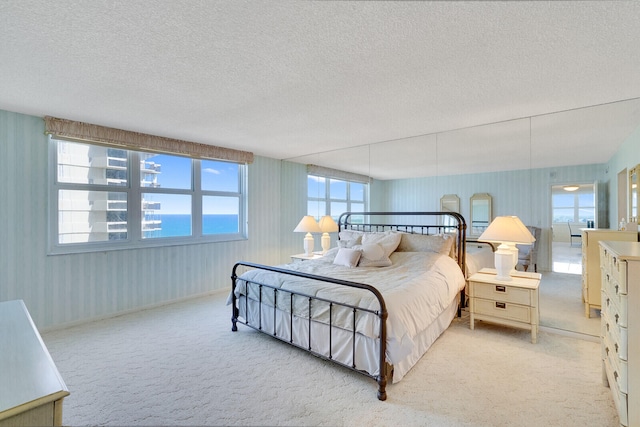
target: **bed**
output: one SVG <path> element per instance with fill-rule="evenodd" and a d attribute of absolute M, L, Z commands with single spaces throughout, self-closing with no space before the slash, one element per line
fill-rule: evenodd
<path fill-rule="evenodd" d="M 466 239 L 466 224 L 462 215 L 452 212 L 348 212 L 339 216 L 339 244 L 317 259 L 276 266 L 269 266 L 246 262 L 237 262 L 232 269 L 232 287 L 228 302 L 232 305 L 232 330 L 236 332 L 238 322 L 295 346 L 321 358 L 371 377 L 378 382 L 377 399 L 386 400 L 386 386 L 389 381 L 398 382 L 421 358 L 465 305 Z"/>

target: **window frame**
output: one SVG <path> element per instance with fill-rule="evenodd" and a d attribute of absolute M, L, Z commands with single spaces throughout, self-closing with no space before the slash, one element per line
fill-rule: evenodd
<path fill-rule="evenodd" d="M 48 205 L 48 255 L 146 248 L 248 240 L 247 222 L 248 212 L 247 178 L 248 172 L 248 164 L 227 160 L 203 159 L 226 163 L 232 163 L 238 166 L 238 191 L 201 190 L 201 165 L 203 160 L 168 152 L 154 152 L 128 149 L 114 146 L 105 147 L 124 150 L 127 154 L 127 184 L 122 186 L 104 184 L 59 182 L 58 177 L 58 141 L 85 144 L 95 146 L 105 146 L 90 141 L 80 141 L 63 138 L 55 138 L 50 135 L 48 139 L 48 174 L 49 178 Z M 119 240 L 108 240 L 92 242 L 59 243 L 59 192 L 62 190 L 100 191 L 126 193 L 127 203 L 127 238 Z M 191 236 L 149 237 L 142 237 L 142 197 L 145 193 L 191 195 Z M 182 189 L 158 187 L 154 188 L 141 185 L 140 162 L 145 154 L 162 154 L 190 159 L 191 165 L 191 189 Z M 203 215 L 202 200 L 206 196 L 238 197 L 238 233 L 203 234 Z"/>
<path fill-rule="evenodd" d="M 365 208 L 361 211 L 368 211 L 370 184 L 355 180 L 351 180 L 313 173 L 307 173 L 307 184 L 309 181 L 310 177 L 322 178 L 325 180 L 324 185 L 324 194 L 317 197 L 311 197 L 307 187 L 307 214 L 313 216 L 317 220 L 321 219 L 313 212 L 310 212 L 308 207 L 310 203 L 324 204 L 324 215 L 331 215 L 336 222 L 342 212 L 332 215 L 331 208 L 332 202 L 341 203 L 346 203 L 346 208 L 345 212 L 349 212 L 353 211 L 352 204 L 363 204 Z M 346 193 L 346 199 L 338 198 L 331 198 L 331 180 L 344 182 L 347 184 Z M 351 196 L 352 194 L 352 183 L 364 186 L 363 196 L 363 200 L 353 200 Z"/>

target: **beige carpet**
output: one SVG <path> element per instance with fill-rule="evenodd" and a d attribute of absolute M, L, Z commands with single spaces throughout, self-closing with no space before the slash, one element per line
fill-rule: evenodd
<path fill-rule="evenodd" d="M 540 298 L 540 324 L 544 326 L 599 337 L 600 333 L 600 310 L 590 309 L 591 318 L 585 316 L 584 304 L 582 300 L 582 276 L 573 274 L 543 272 L 539 288 Z"/>
<path fill-rule="evenodd" d="M 215 295 L 62 330 L 44 333 L 43 338 L 71 392 L 64 405 L 64 424 L 69 425 L 276 425 L 385 426 L 389 425 L 444 426 L 617 426 L 618 422 L 610 390 L 602 385 L 598 344 L 541 331 L 538 344 L 531 344 L 528 332 L 478 323 L 474 331 L 469 330 L 467 319 L 456 320 L 407 376 L 399 383 L 388 386 L 388 400 L 382 403 L 376 399 L 376 383 L 371 379 L 330 364 L 240 325 L 238 333 L 230 332 L 230 309 L 223 304 L 227 293 Z"/>

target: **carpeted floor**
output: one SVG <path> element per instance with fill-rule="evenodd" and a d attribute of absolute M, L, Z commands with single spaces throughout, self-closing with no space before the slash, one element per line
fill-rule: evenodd
<path fill-rule="evenodd" d="M 540 333 L 538 344 L 531 344 L 529 332 L 479 323 L 471 332 L 466 316 L 456 320 L 401 382 L 388 386 L 388 400 L 382 403 L 376 399 L 377 384 L 373 380 L 323 361 L 240 325 L 237 333 L 230 332 L 230 308 L 224 305 L 226 292 L 209 297 L 192 300 L 66 329 L 44 333 L 43 338 L 71 392 L 64 404 L 64 425 L 306 425 L 357 426 L 361 425 L 484 426 L 617 426 L 618 422 L 610 390 L 602 385 L 599 344 L 545 332 Z"/>
<path fill-rule="evenodd" d="M 582 275 L 543 272 L 539 288 L 540 298 L 540 322 L 542 326 L 589 335 L 597 338 L 600 334 L 600 315 L 599 310 L 591 309 L 589 319 L 585 315 L 584 304 L 582 300 Z"/>

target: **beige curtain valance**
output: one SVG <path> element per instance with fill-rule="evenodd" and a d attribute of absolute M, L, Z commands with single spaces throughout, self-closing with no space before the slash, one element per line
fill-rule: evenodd
<path fill-rule="evenodd" d="M 311 175 L 321 176 L 331 178 L 339 179 L 354 182 L 365 183 L 369 184 L 371 180 L 369 176 L 354 173 L 325 167 L 311 164 L 307 164 L 307 173 Z"/>
<path fill-rule="evenodd" d="M 139 151 L 147 151 L 177 154 L 197 158 L 234 161 L 240 163 L 253 163 L 253 152 L 242 151 L 204 144 L 145 134 L 141 133 L 105 127 L 97 125 L 46 116 L 45 121 L 45 132 L 55 137 L 118 147 Z"/>

